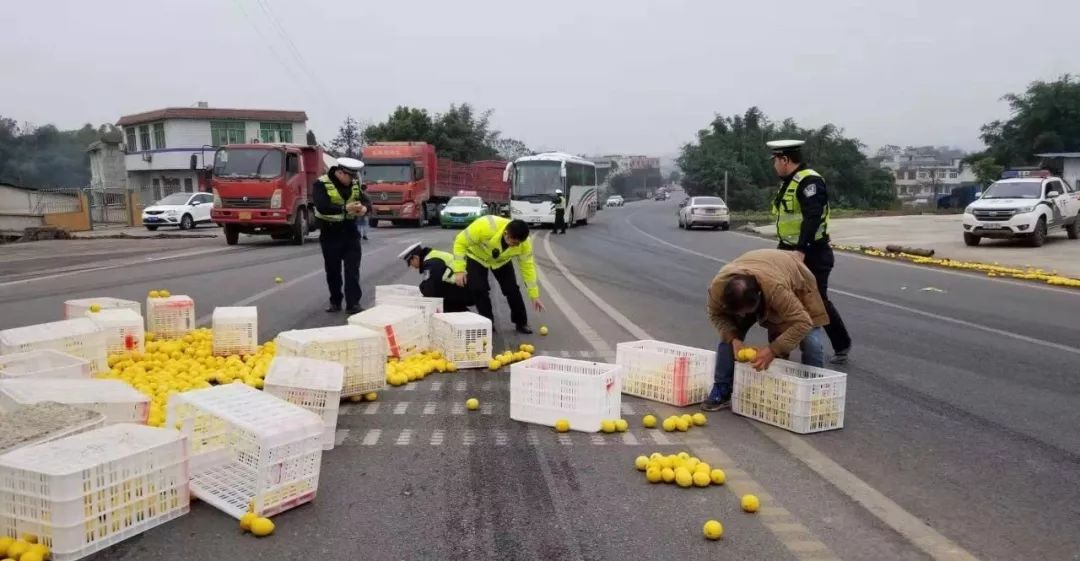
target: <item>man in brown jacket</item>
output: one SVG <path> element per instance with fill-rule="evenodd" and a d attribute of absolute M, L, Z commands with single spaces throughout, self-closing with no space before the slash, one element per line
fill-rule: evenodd
<path fill-rule="evenodd" d="M 766 369 L 776 357 L 785 357 L 798 346 L 803 364 L 820 367 L 824 364 L 824 339 L 822 327 L 828 324 L 828 315 L 811 271 L 790 252 L 773 249 L 763 249 L 747 252 L 722 268 L 713 280 L 708 290 L 708 315 L 721 337 L 717 352 L 713 389 L 702 408 L 709 412 L 730 407 L 736 353 L 747 346 L 743 341 L 753 323 L 759 323 L 768 330 L 769 345 L 756 349 L 753 368 Z"/>

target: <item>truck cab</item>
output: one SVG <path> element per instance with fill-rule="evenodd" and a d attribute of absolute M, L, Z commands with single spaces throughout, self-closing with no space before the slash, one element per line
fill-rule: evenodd
<path fill-rule="evenodd" d="M 1023 238 L 1033 247 L 1040 247 L 1051 232 L 1064 231 L 1069 239 L 1077 239 L 1080 226 L 1080 193 L 1061 178 L 1051 176 L 1048 171 L 1017 170 L 1004 172 L 1001 179 L 988 186 L 980 197 L 965 208 L 963 219 L 963 235 L 966 245 L 977 246 L 982 238 L 1005 239 Z"/>
<path fill-rule="evenodd" d="M 431 185 L 435 178 L 436 166 L 436 156 L 434 146 L 421 142 L 383 142 L 365 146 L 361 154 L 364 162 L 363 181 L 374 207 L 369 223 L 373 227 L 384 221 L 397 225 L 406 224 L 414 226 L 421 226 L 432 221 L 437 213 L 429 203 L 431 196 Z"/>

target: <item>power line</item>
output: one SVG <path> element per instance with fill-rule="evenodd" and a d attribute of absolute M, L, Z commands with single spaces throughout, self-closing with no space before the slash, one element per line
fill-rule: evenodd
<path fill-rule="evenodd" d="M 329 95 L 330 90 L 315 73 L 311 71 L 310 66 L 307 62 L 302 53 L 291 38 L 288 32 L 274 13 L 267 0 L 256 0 L 259 6 L 279 35 L 288 47 L 291 54 L 302 70 L 316 86 L 326 102 L 336 110 L 340 111 L 341 109 Z"/>

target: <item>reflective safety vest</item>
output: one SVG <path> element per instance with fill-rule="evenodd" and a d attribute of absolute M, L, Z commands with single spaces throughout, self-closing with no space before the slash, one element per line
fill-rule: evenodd
<path fill-rule="evenodd" d="M 511 219 L 490 215 L 477 219 L 456 236 L 453 247 L 453 271 L 457 273 L 466 271 L 466 258 L 472 259 L 489 269 L 496 269 L 508 264 L 514 257 L 518 258 L 521 276 L 530 299 L 539 299 L 539 288 L 532 247 L 531 238 L 526 239 L 516 246 L 503 248 L 502 242 L 505 230 Z"/>
<path fill-rule="evenodd" d="M 566 199 L 563 195 L 558 195 L 558 197 L 554 207 L 557 210 L 565 210 L 566 203 Z"/>
<path fill-rule="evenodd" d="M 803 218 L 797 192 L 801 181 L 809 177 L 823 177 L 815 171 L 810 169 L 804 169 L 794 174 L 790 181 L 784 186 L 779 201 L 779 206 L 774 198 L 771 211 L 776 217 L 777 236 L 782 244 L 793 246 L 798 245 Z M 824 239 L 828 228 L 830 213 L 830 205 L 826 204 L 821 223 L 814 237 L 815 241 Z"/>
<path fill-rule="evenodd" d="M 348 200 L 344 200 L 341 196 L 337 188 L 328 175 L 324 175 L 317 178 L 324 187 L 332 204 L 339 206 L 343 208 L 349 203 L 358 202 L 360 199 L 361 188 L 359 183 L 355 181 L 352 183 L 350 196 Z M 327 215 L 320 212 L 315 208 L 315 216 L 322 220 L 329 222 L 341 222 L 345 220 L 346 216 L 345 212 L 338 214 Z"/>
<path fill-rule="evenodd" d="M 433 260 L 440 261 L 446 266 L 441 281 L 449 283 L 454 283 L 454 272 L 452 267 L 454 260 L 453 254 L 435 249 L 429 251 L 424 260 L 425 261 Z"/>

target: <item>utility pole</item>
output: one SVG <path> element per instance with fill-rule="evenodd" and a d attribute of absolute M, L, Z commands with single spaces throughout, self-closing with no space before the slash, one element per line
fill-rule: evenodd
<path fill-rule="evenodd" d="M 728 173 L 725 169 L 724 176 L 724 203 L 729 205 L 728 192 Z"/>

